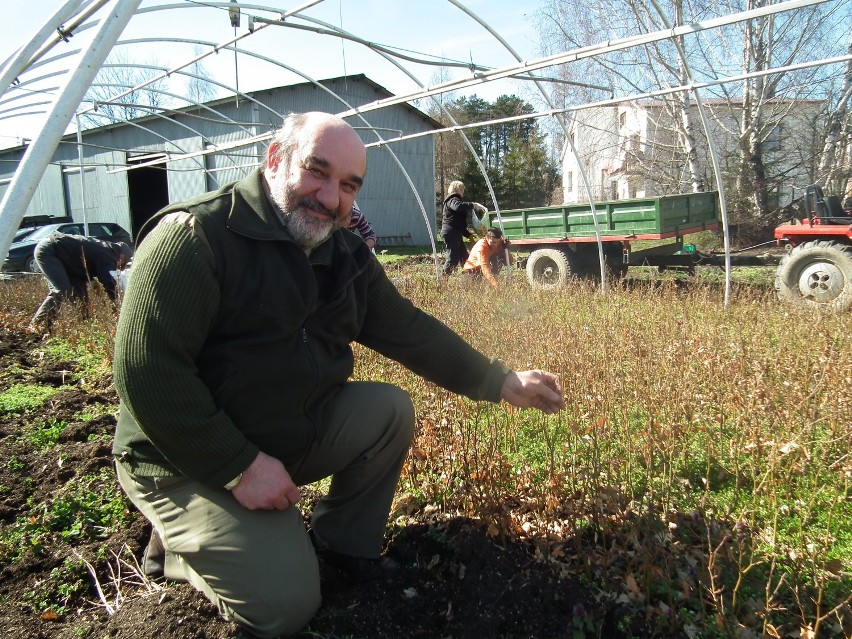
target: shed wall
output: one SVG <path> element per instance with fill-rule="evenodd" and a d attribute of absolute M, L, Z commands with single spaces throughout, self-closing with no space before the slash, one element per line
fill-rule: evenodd
<path fill-rule="evenodd" d="M 86 214 L 89 221 L 115 221 L 136 235 L 140 215 L 132 213 L 128 185 L 127 160 L 148 154 L 183 155 L 213 148 L 213 153 L 169 161 L 158 169 L 167 171 L 169 201 L 177 202 L 240 179 L 263 161 L 266 144 L 257 143 L 233 148 L 221 149 L 248 137 L 274 131 L 286 113 L 315 110 L 336 113 L 389 96 L 383 89 L 360 76 L 323 81 L 330 91 L 308 83 L 253 93 L 255 100 L 228 98 L 210 103 L 206 109 L 194 108 L 168 114 L 167 118 L 153 117 L 113 126 L 83 132 L 85 164 Z M 358 202 L 382 242 L 428 245 L 434 233 L 434 138 L 425 137 L 396 144 L 390 143 L 368 149 L 368 173 Z M 28 210 L 26 215 L 70 215 L 76 222 L 83 219 L 76 136 L 69 136 L 62 140 Z M 408 105 L 399 105 L 347 119 L 367 145 L 390 140 L 397 136 L 431 130 L 434 126 L 426 116 Z M 0 196 L 13 175 L 21 154 L 21 149 L 0 153 Z M 422 201 L 430 226 L 428 230 L 420 206 Z M 329 92 L 343 95 L 343 101 Z"/>

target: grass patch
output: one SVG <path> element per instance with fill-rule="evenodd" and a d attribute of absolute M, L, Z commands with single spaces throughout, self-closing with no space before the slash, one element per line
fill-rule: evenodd
<path fill-rule="evenodd" d="M 4 415 L 13 414 L 21 414 L 39 409 L 52 397 L 62 389 L 56 387 L 31 384 L 16 384 L 0 394 L 0 414 Z"/>
<path fill-rule="evenodd" d="M 62 565 L 53 569 L 46 580 L 39 581 L 32 589 L 26 593 L 25 602 L 32 612 L 47 618 L 52 618 L 52 615 L 63 616 L 69 611 L 69 602 L 73 599 L 88 591 L 88 573 L 85 563 L 79 560 L 66 558 Z"/>
<path fill-rule="evenodd" d="M 79 477 L 67 483 L 61 491 L 49 500 L 30 504 L 27 512 L 19 515 L 13 525 L 5 527 L 0 533 L 0 561 L 16 561 L 28 553 L 45 553 L 59 543 L 102 539 L 130 520 L 130 515 L 125 498 L 116 481 L 112 469 L 106 468 L 97 473 Z"/>
<path fill-rule="evenodd" d="M 119 408 L 115 405 L 98 402 L 96 403 L 87 405 L 79 412 L 75 415 L 75 419 L 85 422 L 90 422 L 106 415 L 110 415 L 116 413 Z"/>
<path fill-rule="evenodd" d="M 26 430 L 21 434 L 21 439 L 40 451 L 55 445 L 60 439 L 63 430 L 67 427 L 68 423 L 53 418 L 49 418 Z"/>
<path fill-rule="evenodd" d="M 384 265 L 395 264 L 413 256 L 432 256 L 432 251 L 431 247 L 421 246 L 408 246 L 404 247 L 393 247 L 385 249 L 377 249 L 376 256 L 379 262 Z M 439 253 L 444 249 L 439 247 Z"/>
<path fill-rule="evenodd" d="M 106 350 L 108 347 L 104 339 L 96 334 L 88 334 L 84 331 L 80 331 L 72 338 L 52 338 L 46 341 L 43 350 L 44 357 L 50 362 L 57 364 L 67 365 L 69 369 L 69 381 L 74 383 L 103 377 L 111 373 L 111 353 Z"/>

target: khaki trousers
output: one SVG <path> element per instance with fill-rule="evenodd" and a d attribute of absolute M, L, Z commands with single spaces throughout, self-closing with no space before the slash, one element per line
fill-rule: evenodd
<path fill-rule="evenodd" d="M 158 532 L 166 549 L 165 577 L 189 581 L 218 607 L 224 618 L 241 624 L 262 638 L 296 633 L 313 618 L 321 603 L 318 561 L 297 506 L 283 511 L 251 511 L 242 507 L 227 489 L 211 487 L 186 477 L 145 477 L 132 474 L 121 462 L 117 464 L 118 479 L 128 496 Z M 395 489 L 413 435 L 414 409 L 408 394 L 393 385 L 373 382 L 349 382 L 328 403 L 316 439 L 295 466 L 287 470 L 299 486 L 332 476 L 329 492 L 316 504 L 311 521 L 314 532 L 331 550 L 355 556 L 378 558 Z"/>

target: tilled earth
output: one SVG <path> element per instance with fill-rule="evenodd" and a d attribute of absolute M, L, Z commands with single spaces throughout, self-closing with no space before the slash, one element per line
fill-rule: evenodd
<path fill-rule="evenodd" d="M 351 585 L 330 567 L 323 566 L 324 600 L 319 614 L 301 636 L 308 637 L 575 637 L 578 622 L 593 608 L 588 592 L 572 581 L 557 578 L 544 564 L 533 561 L 529 547 L 489 536 L 483 523 L 466 519 L 431 519 L 425 514 L 392 535 L 387 551 L 402 563 L 399 573 L 390 581 Z M 151 583 L 141 579 L 135 568 L 151 529 L 130 505 L 123 526 L 95 534 L 49 534 L 17 559 L 0 563 L 0 636 L 5 639 L 105 637 L 128 638 L 156 637 L 166 639 L 248 637 L 236 626 L 220 619 L 214 606 L 187 584 Z M 78 384 L 55 395 L 37 414 L 2 414 L 0 422 L 0 540 L 38 520 L 33 514 L 81 478 L 105 471 L 106 483 L 112 482 L 110 447 L 115 418 L 111 411 L 85 422 L 78 416 L 99 405 L 118 406 L 110 378 Z M 0 393 L 17 383 L 65 386 L 75 364 L 47 364 L 38 357 L 39 337 L 0 327 Z M 37 450 L 21 433 L 47 417 L 66 423 L 57 443 Z M 69 565 L 78 567 L 76 586 L 67 578 Z M 45 592 L 62 606 L 48 606 Z M 307 495 L 304 503 L 306 511 L 316 496 Z M 602 636 L 620 636 L 614 627 Z M 600 619 L 607 616 L 597 609 L 594 616 Z M 81 567 L 87 561 L 93 573 Z"/>

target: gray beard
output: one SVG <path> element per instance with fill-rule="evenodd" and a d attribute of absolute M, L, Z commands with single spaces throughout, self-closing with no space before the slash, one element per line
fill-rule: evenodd
<path fill-rule="evenodd" d="M 270 193 L 274 202 L 278 208 L 279 219 L 284 227 L 300 247 L 305 251 L 309 251 L 326 241 L 337 229 L 341 228 L 345 225 L 336 219 L 328 220 L 319 219 L 302 209 L 297 198 L 287 189 L 287 184 L 277 181 L 270 186 Z"/>
<path fill-rule="evenodd" d="M 316 220 L 300 209 L 289 212 L 282 212 L 282 223 L 285 228 L 300 247 L 307 251 L 311 250 L 326 241 L 340 225 L 332 221 Z"/>

